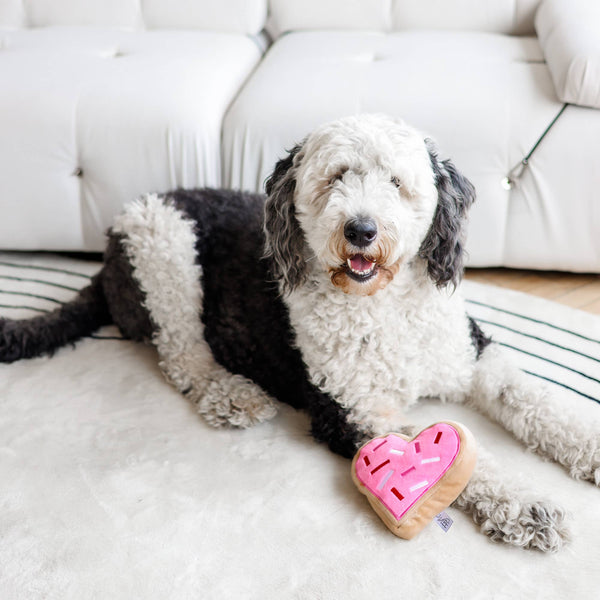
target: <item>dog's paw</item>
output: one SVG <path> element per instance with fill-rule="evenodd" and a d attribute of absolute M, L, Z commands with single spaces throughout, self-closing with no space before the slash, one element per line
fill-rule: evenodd
<path fill-rule="evenodd" d="M 574 459 L 569 469 L 569 473 L 574 478 L 589 481 L 600 487 L 600 442 L 590 444 L 581 448 L 577 449 L 577 455 Z"/>
<path fill-rule="evenodd" d="M 213 380 L 204 388 L 201 397 L 192 399 L 197 405 L 198 411 L 212 427 L 229 427 L 247 428 L 253 425 L 273 418 L 277 411 L 276 407 L 272 399 L 255 383 L 239 375 L 227 375 Z"/>
<path fill-rule="evenodd" d="M 478 521 L 481 526 L 481 531 L 494 541 L 506 543 L 528 549 L 534 549 L 544 552 L 555 552 L 561 549 L 569 537 L 568 529 L 564 523 L 565 513 L 563 509 L 548 502 L 531 502 L 523 503 L 516 500 L 505 500 L 493 505 L 488 502 L 486 506 L 481 505 L 476 508 L 481 516 Z"/>

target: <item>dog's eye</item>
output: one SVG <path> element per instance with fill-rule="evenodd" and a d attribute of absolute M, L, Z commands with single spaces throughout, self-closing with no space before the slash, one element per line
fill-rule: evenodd
<path fill-rule="evenodd" d="M 330 186 L 331 185 L 335 184 L 337 181 L 341 181 L 342 180 L 344 175 L 348 169 L 347 168 L 343 168 L 330 178 L 328 182 Z"/>
<path fill-rule="evenodd" d="M 391 183 L 400 189 L 402 187 L 402 183 L 400 179 L 398 177 L 394 176 L 392 176 L 391 179 Z"/>

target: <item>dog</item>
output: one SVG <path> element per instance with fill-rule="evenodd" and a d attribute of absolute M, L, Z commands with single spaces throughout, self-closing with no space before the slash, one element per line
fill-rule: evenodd
<path fill-rule="evenodd" d="M 469 405 L 504 427 L 530 449 L 563 465 L 572 476 L 600 485 L 600 436 L 591 427 L 566 414 L 548 389 L 513 365 L 468 315 L 456 287 L 462 277 L 466 216 L 476 194 L 473 186 L 449 160 L 441 160 L 434 142 L 400 120 L 380 115 L 360 115 L 340 119 L 317 128 L 278 162 L 266 183 L 266 195 L 204 189 L 149 194 L 127 206 L 109 231 L 103 267 L 75 299 L 50 314 L 23 321 L 0 320 L 0 361 L 7 362 L 51 352 L 113 322 L 126 338 L 154 343 L 164 375 L 213 426 L 247 427 L 274 417 L 277 399 L 310 413 L 312 435 L 342 456 L 351 457 L 367 439 L 393 431 L 410 434 L 414 428 L 405 413 L 421 399 L 433 397 Z M 481 447 L 475 472 L 454 505 L 470 514 L 483 532 L 494 540 L 549 552 L 557 551 L 568 538 L 564 510 L 550 501 L 529 499 L 529 492 L 516 489 L 494 459 Z"/>

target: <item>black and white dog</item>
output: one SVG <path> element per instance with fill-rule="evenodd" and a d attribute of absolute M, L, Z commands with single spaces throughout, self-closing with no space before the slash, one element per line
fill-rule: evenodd
<path fill-rule="evenodd" d="M 402 122 L 381 116 L 366 115 L 342 119 L 318 128 L 276 165 L 263 196 L 216 190 L 179 190 L 163 195 L 149 195 L 129 205 L 110 231 L 104 266 L 75 300 L 51 314 L 26 321 L 0 321 L 0 361 L 7 362 L 48 353 L 112 321 L 128 339 L 153 341 L 165 376 L 192 401 L 210 424 L 245 427 L 275 415 L 273 398 L 309 411 L 314 437 L 329 444 L 333 451 L 350 458 L 365 440 L 390 431 L 411 432 L 411 425 L 403 413 L 421 398 L 432 397 L 467 403 L 502 425 L 533 450 L 563 464 L 572 476 L 600 484 L 600 434 L 562 411 L 547 389 L 507 362 L 500 351 L 467 316 L 459 294 L 449 292 L 462 276 L 463 233 L 466 213 L 474 198 L 474 188 L 448 160 L 440 161 L 431 142 Z M 546 501 L 528 501 L 524 492 L 512 489 L 481 448 L 475 474 L 455 505 L 470 513 L 486 534 L 496 540 L 547 551 L 558 550 L 566 537 L 563 510 Z"/>

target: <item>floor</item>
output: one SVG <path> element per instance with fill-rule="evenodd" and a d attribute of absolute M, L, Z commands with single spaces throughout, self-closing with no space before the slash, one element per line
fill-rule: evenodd
<path fill-rule="evenodd" d="M 517 290 L 541 297 L 591 313 L 600 315 L 600 274 L 579 274 L 552 272 L 543 272 L 497 268 L 495 269 L 468 269 L 466 275 L 467 279 L 474 281 Z"/>

